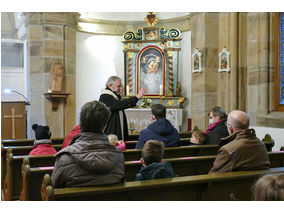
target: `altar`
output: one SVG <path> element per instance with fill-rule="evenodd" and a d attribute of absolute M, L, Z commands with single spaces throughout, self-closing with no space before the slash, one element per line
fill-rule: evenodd
<path fill-rule="evenodd" d="M 124 110 L 126 114 L 128 125 L 129 134 L 133 134 L 138 133 L 142 130 L 146 128 L 147 128 L 148 125 L 152 123 L 151 116 L 151 109 L 149 108 L 145 108 L 137 109 L 132 108 Z M 177 130 L 180 131 L 182 125 L 183 117 L 183 109 L 167 109 L 166 112 L 166 117 Z"/>

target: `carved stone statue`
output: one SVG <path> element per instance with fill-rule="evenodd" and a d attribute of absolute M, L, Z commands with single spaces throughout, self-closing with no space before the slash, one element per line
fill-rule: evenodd
<path fill-rule="evenodd" d="M 49 89 L 53 92 L 58 92 L 62 91 L 63 74 L 64 72 L 63 66 L 57 61 L 52 65 L 50 72 L 50 85 Z"/>

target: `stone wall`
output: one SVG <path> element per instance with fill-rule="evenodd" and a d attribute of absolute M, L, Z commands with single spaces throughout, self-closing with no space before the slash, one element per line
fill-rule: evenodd
<path fill-rule="evenodd" d="M 274 108 L 273 104 L 274 96 L 274 63 L 273 30 L 273 13 L 197 13 L 191 18 L 192 30 L 192 52 L 197 47 L 203 54 L 202 61 L 204 69 L 202 73 L 192 73 L 192 106 L 191 110 L 192 120 L 192 127 L 197 125 L 204 130 L 208 127 L 208 116 L 207 114 L 211 107 L 217 105 L 225 108 L 228 113 L 236 108 L 245 111 L 249 114 L 251 121 L 251 125 L 258 126 L 284 127 L 284 113 L 278 112 L 273 112 Z M 218 72 L 218 54 L 225 46 L 230 53 L 231 67 L 231 72 Z"/>
<path fill-rule="evenodd" d="M 75 79 L 76 45 L 76 37 L 77 13 L 26 13 L 27 21 L 27 27 L 28 33 L 27 37 L 28 49 L 28 82 L 31 100 L 30 113 L 30 117 L 28 125 L 28 131 L 31 131 L 30 126 L 34 123 L 44 124 L 49 125 L 52 133 L 52 137 L 63 137 L 72 129 L 75 124 L 76 113 L 75 110 L 75 87 L 76 83 Z M 44 97 L 44 93 L 48 92 L 49 84 L 50 70 L 52 65 L 55 61 L 59 61 L 64 67 L 64 71 L 63 92 L 72 94 L 67 99 L 66 103 L 61 103 L 56 111 L 52 109 L 52 103 Z M 33 133 L 29 135 L 33 138 Z"/>

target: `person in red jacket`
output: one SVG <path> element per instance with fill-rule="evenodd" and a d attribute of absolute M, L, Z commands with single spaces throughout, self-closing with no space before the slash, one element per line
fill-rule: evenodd
<path fill-rule="evenodd" d="M 51 134 L 51 133 L 48 126 L 42 126 L 37 124 L 33 124 L 32 128 L 35 132 L 35 136 L 36 140 L 34 142 L 34 149 L 28 154 L 31 155 L 37 156 L 42 155 L 50 155 L 57 154 L 57 152 L 52 146 L 52 141 L 50 140 Z"/>
<path fill-rule="evenodd" d="M 80 135 L 80 128 L 79 124 L 75 126 L 68 134 L 64 140 L 61 148 L 62 149 L 68 146 L 74 137 L 78 135 L 79 133 Z"/>

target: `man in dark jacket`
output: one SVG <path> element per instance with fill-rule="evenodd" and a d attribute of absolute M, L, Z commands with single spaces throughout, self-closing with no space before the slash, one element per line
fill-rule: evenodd
<path fill-rule="evenodd" d="M 216 106 L 210 110 L 209 117 L 210 117 L 209 121 L 209 125 L 208 128 L 205 133 L 206 137 L 206 141 L 205 144 L 218 144 L 220 143 L 220 139 L 223 138 L 227 137 L 229 134 L 226 126 L 225 123 L 227 120 L 227 116 L 226 112 L 223 108 Z"/>
<path fill-rule="evenodd" d="M 80 115 L 80 124 L 81 134 L 74 144 L 68 146 L 60 151 L 55 156 L 56 160 L 51 178 L 53 186 L 56 188 L 65 187 L 105 185 L 123 182 L 125 174 L 124 171 L 124 157 L 122 151 L 109 143 L 107 137 L 103 132 L 111 113 L 109 109 L 104 104 L 97 101 L 93 101 L 85 104 L 82 108 Z"/>
<path fill-rule="evenodd" d="M 166 109 L 163 105 L 159 104 L 156 104 L 151 107 L 152 117 L 152 119 L 153 123 L 151 124 L 145 129 L 141 131 L 135 149 L 143 148 L 143 147 L 146 141 L 151 140 L 156 140 L 164 142 L 166 148 L 167 147 L 177 147 L 180 142 L 180 138 L 177 129 L 176 130 L 170 122 L 170 121 L 166 119 Z"/>
<path fill-rule="evenodd" d="M 127 99 L 121 100 L 121 98 L 120 94 L 122 90 L 122 85 L 121 80 L 119 77 L 115 76 L 111 76 L 106 83 L 106 87 L 102 92 L 101 97 L 100 95 L 99 101 L 103 103 L 110 108 L 111 112 L 111 116 L 107 124 L 105 131 L 106 134 L 113 134 L 117 135 L 118 139 L 121 140 L 127 140 L 128 136 L 128 129 L 126 116 L 124 110 L 125 109 L 130 108 L 135 106 L 139 99 L 143 96 L 146 91 L 144 88 L 141 88 L 137 96 L 134 96 Z"/>

